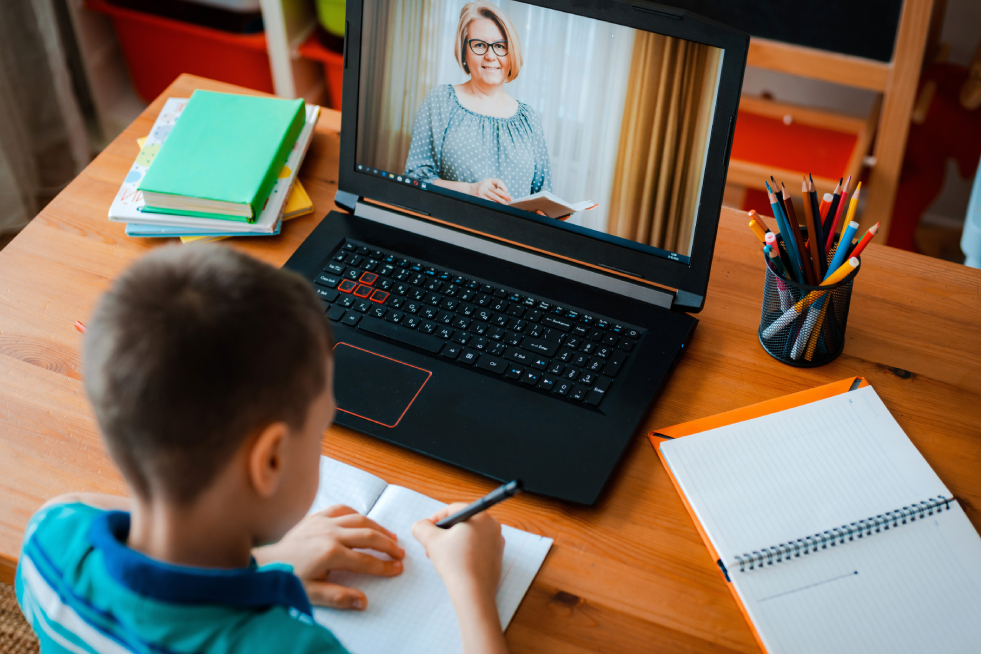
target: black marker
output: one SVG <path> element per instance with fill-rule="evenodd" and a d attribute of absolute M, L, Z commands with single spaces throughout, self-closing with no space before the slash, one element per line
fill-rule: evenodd
<path fill-rule="evenodd" d="M 455 525 L 460 522 L 462 522 L 492 506 L 521 492 L 522 488 L 522 484 L 520 480 L 515 480 L 499 487 L 483 497 L 474 502 L 455 514 L 442 519 L 436 523 L 437 527 L 447 529 Z"/>

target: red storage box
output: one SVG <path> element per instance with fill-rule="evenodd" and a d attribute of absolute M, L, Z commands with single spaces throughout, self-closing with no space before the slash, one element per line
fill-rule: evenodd
<path fill-rule="evenodd" d="M 86 0 L 87 7 L 110 16 L 138 95 L 147 102 L 156 98 L 182 73 L 189 73 L 269 93 L 275 92 L 264 34 L 240 35 L 194 25 L 115 6 L 103 0 Z"/>
<path fill-rule="evenodd" d="M 315 31 L 299 49 L 299 54 L 306 59 L 321 62 L 324 67 L 325 81 L 328 94 L 328 107 L 340 111 L 342 104 L 343 74 L 343 54 L 330 50 L 321 43 Z"/>

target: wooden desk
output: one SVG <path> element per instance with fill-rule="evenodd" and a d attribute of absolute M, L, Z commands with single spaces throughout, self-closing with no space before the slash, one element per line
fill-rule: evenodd
<path fill-rule="evenodd" d="M 645 436 L 649 430 L 749 404 L 854 375 L 866 376 L 924 456 L 959 499 L 976 528 L 981 521 L 981 271 L 877 245 L 868 247 L 854 292 L 845 351 L 833 364 L 808 371 L 781 365 L 764 353 L 757 341 L 764 269 L 759 245 L 741 213 L 724 210 L 707 301 L 691 346 L 646 418 L 614 479 L 596 507 L 584 508 L 524 495 L 493 509 L 503 522 L 555 538 L 555 545 L 506 634 L 514 652 L 760 651 Z M 158 99 L 0 254 L 0 580 L 11 582 L 25 524 L 45 499 L 68 491 L 124 492 L 124 487 L 102 445 L 80 382 L 79 335 L 71 325 L 87 318 L 98 296 L 127 264 L 161 242 L 126 238 L 122 225 L 108 222 L 105 213 L 138 151 L 136 138 L 147 134 L 164 100 Z M 325 440 L 324 453 L 444 501 L 475 498 L 493 487 L 486 480 L 341 428 L 331 428 Z M 286 223 L 280 237 L 235 239 L 229 245 L 280 266 L 331 208 L 336 185 L 339 113 L 324 111 L 300 176 L 316 206 L 316 214 Z M 188 97 L 193 88 L 233 89 L 227 85 L 182 76 L 164 96 Z"/>

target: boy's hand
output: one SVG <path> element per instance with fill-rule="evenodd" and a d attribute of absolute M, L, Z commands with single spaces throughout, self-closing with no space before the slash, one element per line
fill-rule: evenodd
<path fill-rule="evenodd" d="M 405 552 L 397 543 L 397 536 L 349 507 L 336 505 L 304 518 L 277 543 L 254 549 L 253 553 L 258 563 L 282 562 L 292 564 L 295 573 L 301 580 L 312 603 L 333 608 L 363 610 L 367 605 L 367 599 L 361 591 L 327 582 L 327 573 L 333 570 L 342 570 L 379 576 L 396 576 L 402 572 L 402 562 Z M 371 549 L 389 556 L 394 560 L 384 560 L 367 553 L 354 551 L 356 549 Z"/>
<path fill-rule="evenodd" d="M 434 523 L 466 507 L 465 503 L 456 503 L 448 506 L 427 519 L 418 521 L 413 527 L 412 534 L 422 544 L 438 573 L 444 581 L 451 596 L 461 593 L 475 593 L 483 598 L 493 599 L 500 579 L 504 544 L 500 524 L 485 511 L 447 529 L 436 527 Z"/>

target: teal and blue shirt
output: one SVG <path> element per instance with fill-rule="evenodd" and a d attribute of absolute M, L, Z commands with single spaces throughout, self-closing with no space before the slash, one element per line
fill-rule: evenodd
<path fill-rule="evenodd" d="M 543 129 L 539 116 L 529 105 L 519 102 L 517 112 L 506 119 L 474 113 L 460 104 L 453 85 L 445 84 L 430 89 L 416 115 L 408 157 L 403 174 L 421 181 L 432 182 L 437 179 L 474 183 L 493 177 L 503 181 L 512 198 L 517 199 L 542 191 L 552 191 L 550 163 Z"/>
<path fill-rule="evenodd" d="M 29 523 L 16 576 L 16 597 L 45 654 L 123 653 L 168 654 L 238 652 L 344 653 L 345 649 L 327 629 L 314 622 L 310 603 L 301 583 L 288 565 L 279 564 L 224 570 L 178 566 L 156 561 L 125 546 L 131 520 L 128 513 L 103 511 L 83 504 L 52 505 L 38 512 Z"/>

